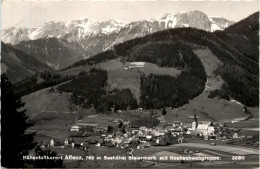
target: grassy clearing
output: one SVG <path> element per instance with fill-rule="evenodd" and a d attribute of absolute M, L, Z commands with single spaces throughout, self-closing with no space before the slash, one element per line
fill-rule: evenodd
<path fill-rule="evenodd" d="M 73 123 L 76 118 L 77 120 L 77 116 L 74 114 L 69 114 L 65 116 L 64 115 L 60 115 L 55 118 L 52 120 L 43 120 L 39 121 L 32 127 L 29 129 L 36 130 L 62 130 L 67 129 L 67 125 L 68 126 L 72 123 Z"/>
<path fill-rule="evenodd" d="M 259 108 L 257 107 L 248 107 L 248 111 L 254 115 L 254 118 L 259 119 Z"/>
<path fill-rule="evenodd" d="M 203 48 L 194 50 L 193 51 L 200 59 L 203 65 L 207 75 L 208 81 L 206 88 L 210 90 L 219 89 L 223 83 L 223 81 L 220 77 L 216 77 L 214 73 L 214 71 L 218 69 L 219 66 L 223 65 L 223 63 L 207 48 Z"/>
<path fill-rule="evenodd" d="M 258 131 L 250 130 L 242 129 L 240 133 L 242 135 L 248 136 L 252 136 L 259 137 L 259 129 L 258 127 Z M 258 150 L 258 147 L 257 148 Z"/>
<path fill-rule="evenodd" d="M 116 118 L 117 117 L 110 116 L 102 114 L 97 114 L 96 116 L 90 117 L 87 115 L 84 116 L 81 120 L 77 121 L 78 123 L 87 124 L 87 123 L 92 124 L 96 124 L 100 127 L 116 126 L 115 125 L 115 123 L 111 122 L 112 120 Z"/>
<path fill-rule="evenodd" d="M 50 93 L 47 88 L 25 96 L 22 99 L 23 102 L 25 102 L 25 106 L 27 115 L 32 119 L 37 119 L 45 117 L 49 115 L 49 114 L 68 113 L 70 112 L 70 105 L 69 98 L 71 94 L 65 93 L 60 93 L 54 92 Z"/>
<path fill-rule="evenodd" d="M 228 126 L 233 127 L 237 127 L 245 130 L 241 131 L 246 135 L 256 135 L 259 130 L 259 108 L 256 108 L 250 107 L 249 106 L 248 111 L 254 115 L 254 117 L 252 118 L 247 120 L 234 123 L 228 124 Z"/>
<path fill-rule="evenodd" d="M 112 70 L 108 71 L 108 83 L 111 89 L 130 89 L 135 98 L 139 101 L 140 91 L 140 74 L 136 72 L 132 71 L 127 71 L 123 69 L 124 70 Z"/>
<path fill-rule="evenodd" d="M 79 67 L 74 67 L 67 70 L 61 71 L 58 73 L 61 74 L 62 76 L 69 75 L 77 75 L 82 71 L 89 72 L 91 68 L 91 66 L 77 66 Z"/>
<path fill-rule="evenodd" d="M 241 106 L 237 104 L 222 99 L 216 100 L 218 99 L 213 99 L 207 98 L 207 94 L 203 94 L 199 96 L 190 101 L 189 104 L 187 104 L 181 107 L 174 110 L 170 109 L 167 109 L 167 113 L 165 117 L 166 122 L 180 121 L 187 122 L 191 122 L 193 119 L 195 113 L 196 113 L 199 121 L 231 121 L 236 118 L 246 118 L 247 116 L 243 111 Z M 157 110 L 157 112 L 161 113 L 161 110 Z"/>
<path fill-rule="evenodd" d="M 178 70 L 172 67 L 160 67 L 155 64 L 147 62 L 126 62 L 126 65 L 129 66 L 136 66 L 137 71 L 140 72 L 147 74 L 145 75 L 154 74 L 165 75 L 176 76 L 180 74 L 181 72 L 181 70 Z"/>
<path fill-rule="evenodd" d="M 245 128 L 259 128 L 259 119 L 254 118 L 252 119 L 251 119 L 244 121 L 239 122 L 230 124 L 228 126 L 232 127 Z"/>
<path fill-rule="evenodd" d="M 186 105 L 182 107 L 186 109 L 185 111 L 197 113 L 198 115 L 203 114 L 208 115 L 210 119 L 214 119 L 218 121 L 226 121 L 231 120 L 237 118 L 244 118 L 248 116 L 243 112 L 242 108 L 243 109 L 240 105 L 230 102 L 226 100 L 220 99 L 213 99 L 207 98 L 207 96 L 206 94 L 202 94 L 193 100 L 187 105 Z"/>
<path fill-rule="evenodd" d="M 44 130 L 40 132 L 41 135 L 49 137 L 56 139 L 59 139 L 60 141 L 64 141 L 65 139 L 69 137 L 69 135 L 67 131 L 68 130 Z"/>

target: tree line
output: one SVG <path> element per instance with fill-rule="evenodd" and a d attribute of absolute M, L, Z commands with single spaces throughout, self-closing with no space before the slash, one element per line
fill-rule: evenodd
<path fill-rule="evenodd" d="M 120 110 L 135 109 L 137 106 L 137 102 L 133 95 L 129 89 L 121 89 L 123 90 L 116 89 L 110 90 L 107 84 L 107 78 L 108 78 L 106 70 L 92 68 L 89 73 L 85 73 L 81 72 L 81 76 L 79 78 L 75 79 L 68 83 L 60 85 L 57 89 L 64 92 L 71 92 L 72 94 L 71 99 L 74 104 L 82 106 L 84 108 L 94 108 L 99 113 L 108 113 L 112 111 Z"/>
<path fill-rule="evenodd" d="M 140 99 L 141 101 L 140 106 L 149 109 L 154 108 L 158 109 L 167 106 L 174 107 L 178 107 L 188 103 L 189 99 L 191 99 L 199 95 L 204 89 L 205 84 L 206 80 L 206 74 L 203 66 L 200 60 L 192 51 L 188 46 L 182 43 L 151 43 L 139 46 L 138 52 L 134 52 L 129 55 L 129 59 L 131 60 L 152 62 L 160 66 L 174 66 L 181 67 L 182 71 L 177 77 L 166 75 L 162 75 L 150 74 L 146 77 L 143 73 L 141 76 L 141 94 Z"/>
<path fill-rule="evenodd" d="M 77 77 L 76 75 L 67 75 L 63 76 L 57 73 L 52 73 L 48 71 L 43 71 L 45 72 L 40 73 L 40 78 L 44 79 L 44 81 L 40 82 L 38 82 L 39 77 L 36 75 L 30 78 L 17 83 L 13 85 L 14 90 L 15 94 L 19 95 L 21 97 L 45 88 L 51 87 L 66 81 L 73 79 Z"/>

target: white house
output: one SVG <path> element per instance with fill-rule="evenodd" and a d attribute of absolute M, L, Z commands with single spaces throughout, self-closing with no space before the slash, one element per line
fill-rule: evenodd
<path fill-rule="evenodd" d="M 147 128 L 144 126 L 139 127 L 140 130 L 145 131 Z"/>
<path fill-rule="evenodd" d="M 79 132 L 80 128 L 79 126 L 72 126 L 71 129 L 71 131 L 74 131 Z"/>
<path fill-rule="evenodd" d="M 146 135 L 146 139 L 149 140 L 153 139 L 152 138 L 152 136 L 150 135 Z"/>
<path fill-rule="evenodd" d="M 65 139 L 64 144 L 64 145 L 68 145 L 69 144 L 68 139 Z"/>
<path fill-rule="evenodd" d="M 52 138 L 50 142 L 50 147 L 54 147 L 54 140 Z"/>
<path fill-rule="evenodd" d="M 215 130 L 216 129 L 212 126 L 209 126 L 208 129 L 207 133 L 210 134 L 214 134 Z"/>
<path fill-rule="evenodd" d="M 234 133 L 233 135 L 233 139 L 238 139 L 238 133 Z"/>

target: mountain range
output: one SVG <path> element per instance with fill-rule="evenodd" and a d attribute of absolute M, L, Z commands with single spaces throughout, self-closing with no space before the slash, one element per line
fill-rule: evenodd
<path fill-rule="evenodd" d="M 16 48 L 34 56 L 40 61 L 57 70 L 65 67 L 80 60 L 85 59 L 112 48 L 115 45 L 137 37 L 141 37 L 155 32 L 170 28 L 191 27 L 211 32 L 218 30 L 223 30 L 234 23 L 233 22 L 221 17 L 215 17 L 209 16 L 202 12 L 198 11 L 191 11 L 189 12 L 182 12 L 166 14 L 157 18 L 149 20 L 142 20 L 128 23 L 115 20 L 110 20 L 102 22 L 97 22 L 91 21 L 86 18 L 83 18 L 67 22 L 52 22 L 45 23 L 42 27 L 34 28 L 10 27 L 11 28 L 2 29 L 1 33 L 3 42 L 12 45 Z"/>
<path fill-rule="evenodd" d="M 136 36 L 143 36 L 146 32 L 152 33 L 161 30 L 170 28 L 185 27 L 192 27 L 212 32 L 216 30 L 222 30 L 235 23 L 224 18 L 217 16 L 208 16 L 202 12 L 198 11 L 189 11 L 191 12 L 186 12 L 170 13 L 154 19 L 148 20 L 143 20 L 129 23 L 116 20 L 109 20 L 102 22 L 95 22 L 90 20 L 86 18 L 81 18 L 77 20 L 73 20 L 68 22 L 57 22 L 51 21 L 46 23 L 41 27 L 33 28 L 17 27 L 13 27 L 2 29 L 1 36 L 2 34 L 2 41 L 5 43 L 9 43 L 13 45 L 18 44 L 22 41 L 34 40 L 44 38 L 54 37 L 68 40 L 69 42 L 74 41 L 79 41 L 90 38 L 94 36 L 103 35 L 109 35 L 115 33 L 122 33 L 126 30 L 131 31 L 137 30 L 138 26 L 139 27 L 144 29 L 138 29 L 142 32 L 132 32 L 137 33 Z M 120 41 L 118 38 L 116 42 Z"/>

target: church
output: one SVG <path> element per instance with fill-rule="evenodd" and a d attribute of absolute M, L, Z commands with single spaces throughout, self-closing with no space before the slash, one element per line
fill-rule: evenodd
<path fill-rule="evenodd" d="M 192 128 L 189 128 L 190 131 L 196 131 L 196 133 L 200 133 L 200 134 L 205 136 L 206 135 L 214 135 L 214 132 L 215 130 L 213 126 L 213 123 L 209 121 L 204 121 L 198 122 L 197 117 L 195 112 L 194 118 L 192 124 Z"/>

